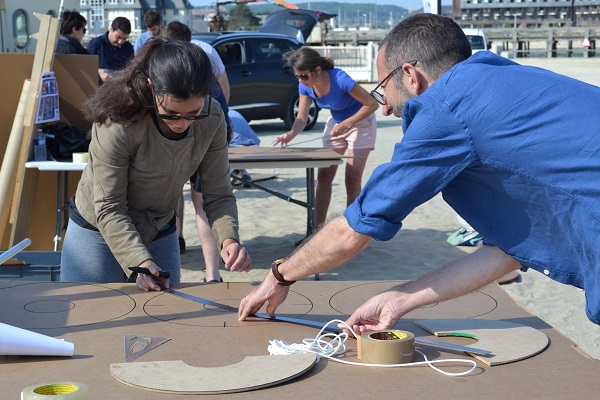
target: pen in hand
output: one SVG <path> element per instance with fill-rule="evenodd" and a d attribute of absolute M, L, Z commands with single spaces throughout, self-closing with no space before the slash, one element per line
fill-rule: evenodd
<path fill-rule="evenodd" d="M 128 269 L 139 274 L 151 275 L 154 276 L 150 271 L 148 268 L 136 267 L 129 267 Z M 165 271 L 159 271 L 159 277 L 169 278 L 170 277 L 170 273 Z"/>

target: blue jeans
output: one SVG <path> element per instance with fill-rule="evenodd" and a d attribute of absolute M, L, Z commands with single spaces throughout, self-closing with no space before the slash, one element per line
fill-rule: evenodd
<path fill-rule="evenodd" d="M 70 220 L 65 236 L 62 250 L 60 278 L 61 282 L 93 282 L 97 283 L 126 282 L 126 276 L 123 269 L 113 255 L 102 235 L 99 231 L 87 229 L 77 225 L 74 221 Z M 170 282 L 180 282 L 180 257 L 177 233 L 175 232 L 146 245 L 155 263 L 164 271 L 170 272 Z M 133 267 L 133 265 L 125 267 Z"/>

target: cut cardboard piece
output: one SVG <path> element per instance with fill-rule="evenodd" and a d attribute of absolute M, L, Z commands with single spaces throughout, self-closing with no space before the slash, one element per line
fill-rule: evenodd
<path fill-rule="evenodd" d="M 206 368 L 191 366 L 180 360 L 174 361 L 162 361 L 127 364 L 111 364 L 110 371 L 114 378 L 129 385 L 149 390 L 172 394 L 213 394 L 234 393 L 260 389 L 279 384 L 299 376 L 308 371 L 316 362 L 317 358 L 316 354 L 306 353 L 275 356 L 263 356 L 247 357 L 239 363 L 232 365 L 220 367 Z"/>
<path fill-rule="evenodd" d="M 483 356 L 471 353 L 472 356 L 490 366 L 504 364 L 522 360 L 533 356 L 545 350 L 549 343 L 548 337 L 540 331 L 531 327 L 510 322 L 504 321 L 473 319 L 432 319 L 415 321 L 415 324 L 439 337 L 446 336 L 464 336 L 471 337 L 477 340 L 477 347 L 491 351 L 490 355 Z"/>
<path fill-rule="evenodd" d="M 74 347 L 73 343 L 51 337 L 2 323 L 0 323 L 0 355 L 44 356 L 72 356 L 74 352 Z"/>

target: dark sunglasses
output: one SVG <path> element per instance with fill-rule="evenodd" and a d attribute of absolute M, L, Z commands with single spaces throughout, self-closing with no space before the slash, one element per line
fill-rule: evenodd
<path fill-rule="evenodd" d="M 311 71 L 307 74 L 294 74 L 296 77 L 297 78 L 304 81 L 308 80 L 310 77 L 315 71 Z"/>
<path fill-rule="evenodd" d="M 206 113 L 194 116 L 192 115 L 167 114 L 159 113 L 155 97 L 156 95 L 152 89 L 152 98 L 155 108 L 156 116 L 164 120 L 186 120 L 191 121 L 203 119 L 209 117 L 212 99 L 212 97 L 207 95 L 208 99 L 208 107 L 202 107 L 207 109 Z"/>
<path fill-rule="evenodd" d="M 84 26 L 83 30 L 83 34 L 86 34 L 87 30 Z"/>

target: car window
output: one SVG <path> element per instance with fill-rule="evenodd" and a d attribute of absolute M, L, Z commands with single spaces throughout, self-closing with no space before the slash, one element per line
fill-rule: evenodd
<path fill-rule="evenodd" d="M 243 63 L 242 52 L 242 44 L 238 42 L 230 42 L 232 43 L 227 43 L 216 46 L 216 49 L 223 62 L 224 66 L 239 65 Z"/>
<path fill-rule="evenodd" d="M 484 41 L 482 36 L 477 36 L 467 35 L 467 37 L 471 45 L 472 49 L 485 49 Z"/>
<path fill-rule="evenodd" d="M 290 43 L 284 40 L 262 38 L 260 39 L 255 39 L 251 41 L 252 55 L 252 62 L 281 62 L 284 53 L 290 49 Z"/>

